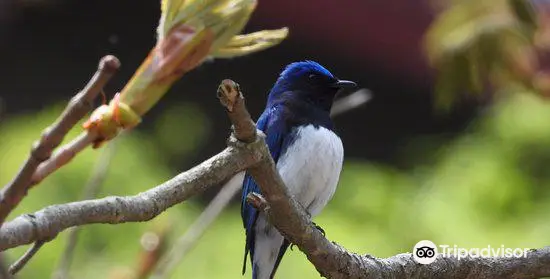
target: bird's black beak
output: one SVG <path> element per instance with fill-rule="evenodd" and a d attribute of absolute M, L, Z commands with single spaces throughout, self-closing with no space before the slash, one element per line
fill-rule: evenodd
<path fill-rule="evenodd" d="M 332 85 L 333 88 L 344 89 L 350 89 L 358 87 L 356 86 L 358 85 L 354 82 L 346 80 L 339 80 L 335 82 Z"/>

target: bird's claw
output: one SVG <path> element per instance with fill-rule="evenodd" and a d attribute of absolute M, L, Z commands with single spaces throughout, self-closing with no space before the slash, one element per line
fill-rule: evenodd
<path fill-rule="evenodd" d="M 312 222 L 315 228 L 325 237 L 326 235 L 325 230 L 314 222 Z M 293 247 L 296 245 L 293 243 L 291 243 L 290 248 L 291 251 L 293 251 Z"/>
<path fill-rule="evenodd" d="M 316 229 L 320 231 L 320 233 L 324 236 L 326 236 L 325 230 L 314 222 L 312 222 Z"/>

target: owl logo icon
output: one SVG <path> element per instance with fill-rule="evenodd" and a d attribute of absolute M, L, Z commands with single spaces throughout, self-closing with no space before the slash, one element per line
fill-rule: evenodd
<path fill-rule="evenodd" d="M 431 241 L 427 240 L 423 240 L 421 241 L 420 241 L 414 246 L 412 254 L 413 258 L 417 263 L 424 264 L 429 264 L 435 261 L 437 257 L 438 252 L 437 251 L 437 246 Z"/>

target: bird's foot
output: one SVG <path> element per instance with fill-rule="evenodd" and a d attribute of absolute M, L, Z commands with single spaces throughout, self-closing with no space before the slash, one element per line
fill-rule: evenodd
<path fill-rule="evenodd" d="M 326 236 L 325 230 L 314 222 L 312 222 L 315 228 L 324 236 Z M 293 242 L 290 246 L 290 250 L 293 251 L 293 248 L 295 245 Z"/>
<path fill-rule="evenodd" d="M 316 229 L 320 231 L 323 236 L 326 236 L 325 230 L 314 222 L 312 222 Z"/>

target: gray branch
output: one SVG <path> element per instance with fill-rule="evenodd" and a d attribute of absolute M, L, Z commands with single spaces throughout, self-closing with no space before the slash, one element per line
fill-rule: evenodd
<path fill-rule="evenodd" d="M 229 147 L 222 152 L 199 165 L 148 191 L 130 197 L 110 197 L 47 207 L 33 214 L 24 215 L 4 224 L 0 229 L 0 251 L 34 242 L 51 240 L 60 232 L 70 227 L 96 223 L 107 223 L 112 224 L 145 221 L 152 219 L 166 209 L 231 177 L 238 172 L 247 169 L 261 188 L 263 195 L 249 195 L 249 201 L 259 209 L 264 211 L 270 222 L 289 240 L 304 252 L 322 276 L 329 278 L 477 278 L 485 279 L 490 278 L 538 278 L 550 276 L 550 247 L 530 251 L 525 258 L 494 257 L 490 258 L 468 258 L 438 257 L 436 261 L 428 265 L 422 265 L 415 262 L 411 254 L 401 254 L 385 259 L 352 253 L 337 244 L 326 239 L 312 223 L 308 215 L 289 193 L 276 169 L 264 140 L 264 135 L 256 130 L 244 103 L 244 99 L 236 83 L 226 79 L 219 88 L 218 94 L 234 127 L 234 132 L 229 141 Z"/>
<path fill-rule="evenodd" d="M 240 192 L 241 187 L 244 176 L 244 172 L 241 172 L 228 181 L 197 219 L 190 227 L 172 246 L 169 252 L 162 257 L 157 265 L 150 278 L 153 279 L 157 279 L 170 278 L 176 267 L 182 260 L 198 242 L 207 229 L 221 213 L 235 195 Z"/>
<path fill-rule="evenodd" d="M 119 60 L 115 57 L 110 55 L 102 58 L 96 72 L 84 89 L 73 97 L 63 112 L 53 124 L 44 130 L 39 140 L 34 143 L 30 153 L 17 174 L 12 181 L 7 184 L 0 192 L 0 226 L 3 223 L 9 214 L 19 203 L 26 195 L 30 187 L 36 184 L 48 174 L 42 173 L 37 177 L 35 177 L 37 171 L 42 163 L 50 159 L 53 151 L 63 140 L 67 133 L 84 117 L 91 107 L 91 103 L 120 66 Z M 86 140 L 82 137 L 78 139 Z"/>
<path fill-rule="evenodd" d="M 170 207 L 182 202 L 212 186 L 217 185 L 229 177 L 259 161 L 264 155 L 257 151 L 263 149 L 257 147 L 266 145 L 260 140 L 249 144 L 241 143 L 232 138 L 228 148 L 210 159 L 154 188 L 136 195 L 124 197 L 115 196 L 99 199 L 82 201 L 58 205 L 49 206 L 37 212 L 20 216 L 9 222 L 4 223 L 0 230 L 0 251 L 42 240 L 48 241 L 56 237 L 58 233 L 68 228 L 87 224 L 102 223 L 115 224 L 129 222 L 137 222 L 148 221 Z"/>
<path fill-rule="evenodd" d="M 440 256 L 431 264 L 423 265 L 416 263 L 410 253 L 401 254 L 385 259 L 381 259 L 368 256 L 349 255 L 341 248 L 334 244 L 339 251 L 335 256 L 330 259 L 350 260 L 357 263 L 360 268 L 348 277 L 338 273 L 332 278 L 397 278 L 466 279 L 487 279 L 492 278 L 497 279 L 512 278 L 516 279 L 539 278 L 550 276 L 550 247 L 545 247 L 541 249 L 534 249 L 527 253 L 525 258 L 519 258 L 493 257 L 489 258 L 471 257 L 462 258 L 452 257 L 444 257 Z"/>
<path fill-rule="evenodd" d="M 92 199 L 96 197 L 102 186 L 109 170 L 109 168 L 112 162 L 120 136 L 119 139 L 115 138 L 105 146 L 96 162 L 89 179 L 83 189 L 83 199 Z M 74 253 L 76 248 L 81 227 L 73 227 L 68 232 L 67 242 L 63 253 L 62 254 L 57 268 L 52 275 L 52 279 L 68 279 L 71 265 L 74 257 Z"/>

